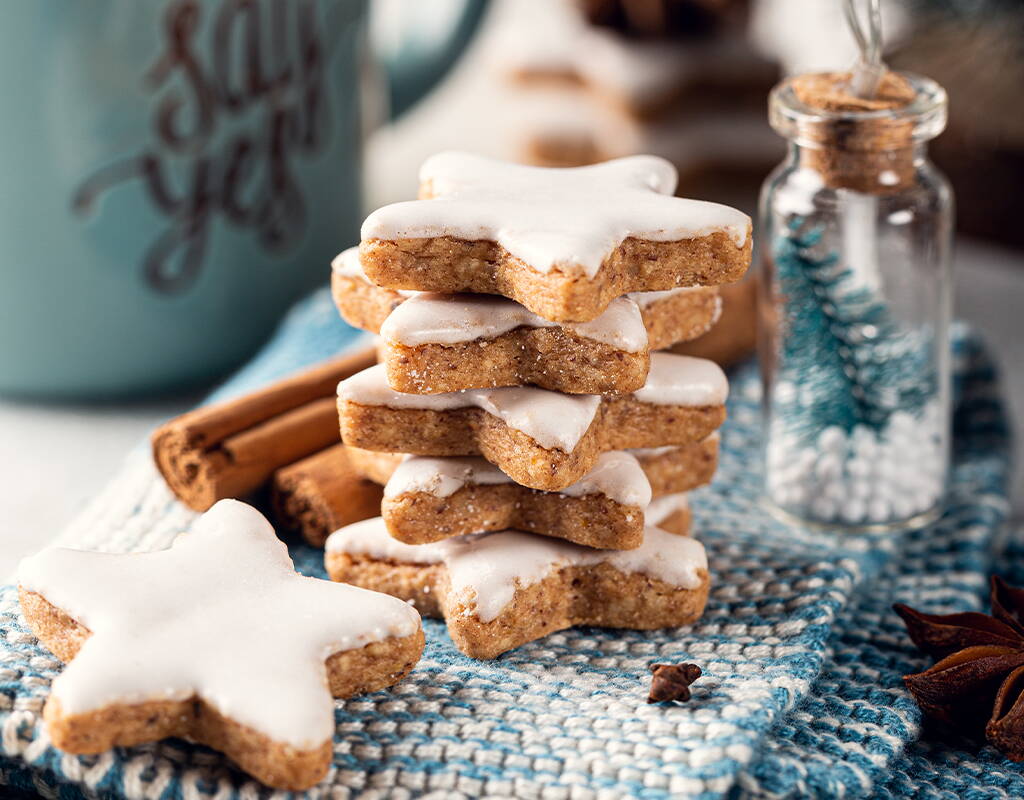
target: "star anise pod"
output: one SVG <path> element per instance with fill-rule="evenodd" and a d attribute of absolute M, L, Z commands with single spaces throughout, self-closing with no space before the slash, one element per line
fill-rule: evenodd
<path fill-rule="evenodd" d="M 989 741 L 1006 756 L 1015 761 L 1024 760 L 1024 621 L 1024 589 L 1010 586 L 996 576 L 991 581 L 991 615 L 969 612 L 945 615 L 929 615 L 898 603 L 893 609 L 903 618 L 911 638 L 918 647 L 940 660 L 928 670 L 904 677 L 905 684 L 926 716 L 949 723 L 964 725 L 980 733 L 983 729 Z"/>
<path fill-rule="evenodd" d="M 648 703 L 661 702 L 674 700 L 683 701 L 689 700 L 691 696 L 689 686 L 703 674 L 701 668 L 695 664 L 687 663 L 673 665 L 656 663 L 650 666 L 652 677 Z"/>

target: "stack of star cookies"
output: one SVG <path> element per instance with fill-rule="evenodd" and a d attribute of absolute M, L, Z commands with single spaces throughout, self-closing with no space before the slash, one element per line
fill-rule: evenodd
<path fill-rule="evenodd" d="M 748 0 L 507 0 L 496 9 L 498 40 L 490 50 L 497 78 L 508 87 L 503 94 L 517 122 L 501 134 L 513 156 L 525 163 L 546 166 L 581 166 L 641 152 L 668 158 L 678 170 L 680 193 L 753 208 L 762 180 L 783 157 L 782 143 L 769 126 L 765 112 L 767 95 L 780 76 L 778 66 L 758 54 L 748 38 Z M 713 332 L 674 348 L 676 352 L 710 358 L 721 364 L 732 364 L 751 355 L 756 341 L 755 284 L 749 280 L 722 288 L 723 317 Z"/>
<path fill-rule="evenodd" d="M 687 624 L 700 616 L 708 593 L 705 551 L 691 536 L 686 492 L 710 480 L 717 462 L 717 429 L 724 420 L 727 380 L 717 364 L 660 350 L 706 331 L 718 317 L 717 285 L 740 279 L 750 262 L 750 220 L 730 207 L 674 197 L 676 170 L 660 157 L 636 156 L 589 167 L 558 169 L 517 166 L 461 153 L 444 153 L 430 158 L 420 171 L 421 199 L 382 207 L 365 220 L 360 246 L 342 253 L 334 262 L 333 290 L 343 318 L 380 336 L 380 363 L 340 383 L 337 392 L 345 454 L 360 475 L 385 485 L 381 516 L 340 529 L 327 542 L 327 568 L 333 578 L 412 600 L 424 614 L 444 617 L 456 646 L 473 657 L 487 658 L 574 623 L 645 629 Z"/>

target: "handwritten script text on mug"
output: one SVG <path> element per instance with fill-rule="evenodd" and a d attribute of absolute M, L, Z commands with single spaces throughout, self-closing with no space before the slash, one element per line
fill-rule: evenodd
<path fill-rule="evenodd" d="M 77 213 L 88 214 L 98 197 L 126 182 L 141 180 L 154 207 L 169 220 L 169 228 L 153 242 L 144 255 L 144 279 L 156 291 L 173 294 L 189 288 L 200 273 L 213 219 L 219 213 L 232 225 L 252 229 L 263 249 L 285 252 L 304 232 L 308 208 L 292 170 L 292 156 L 310 157 L 321 151 L 331 133 L 324 82 L 325 48 L 318 29 L 314 0 L 225 0 L 214 10 L 206 27 L 198 0 L 174 0 L 165 13 L 162 35 L 163 49 L 145 75 L 145 86 L 157 99 L 152 113 L 155 143 L 138 154 L 112 162 L 85 179 L 73 196 L 72 205 Z M 174 165 L 184 165 L 185 186 L 174 187 Z M 224 125 L 243 116 L 247 123 L 223 136 Z M 205 39 L 209 43 L 207 64 L 199 53 Z"/>

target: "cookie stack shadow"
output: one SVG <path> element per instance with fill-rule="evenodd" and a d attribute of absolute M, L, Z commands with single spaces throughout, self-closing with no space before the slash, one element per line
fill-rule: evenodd
<path fill-rule="evenodd" d="M 338 408 L 343 445 L 322 456 L 345 464 L 336 494 L 367 510 L 381 498 L 380 515 L 345 526 L 327 537 L 325 559 L 330 578 L 391 594 L 413 603 L 423 615 L 445 619 L 454 644 L 469 657 L 488 658 L 574 624 L 649 630 L 689 624 L 702 614 L 711 582 L 703 547 L 693 535 L 687 492 L 711 481 L 718 461 L 718 429 L 725 419 L 726 376 L 714 362 L 667 352 L 667 348 L 706 333 L 721 313 L 717 284 L 737 280 L 749 265 L 749 221 L 733 209 L 671 197 L 675 172 L 661 159 L 626 159 L 586 171 L 516 167 L 456 153 L 430 159 L 421 173 L 423 199 L 379 209 L 364 224 L 362 243 L 340 254 L 333 263 L 332 290 L 339 313 L 350 324 L 378 334 L 378 364 L 339 383 Z M 654 210 L 679 213 L 679 233 L 672 239 L 650 237 L 637 222 L 616 220 L 617 211 L 568 219 L 570 244 L 600 266 L 590 270 L 558 261 L 561 242 L 536 229 L 534 198 L 585 193 L 594 179 L 594 189 L 623 190 L 623 207 L 633 209 L 631 191 Z M 478 183 L 516 187 L 498 203 L 473 205 Z M 593 255 L 582 245 L 606 239 L 607 228 L 622 227 L 619 245 Z M 516 235 L 495 233 L 504 213 Z"/>

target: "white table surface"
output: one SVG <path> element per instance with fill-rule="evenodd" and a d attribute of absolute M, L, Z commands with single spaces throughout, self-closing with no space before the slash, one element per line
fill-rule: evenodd
<path fill-rule="evenodd" d="M 128 450 L 139 445 L 154 426 L 196 403 L 196 396 L 125 405 L 32 405 L 0 400 L 0 575 L 9 576 L 19 559 L 50 540 L 116 472 Z M 500 115 L 501 101 L 482 61 L 482 45 L 478 44 L 446 83 L 399 124 L 377 136 L 368 150 L 369 200 L 373 205 L 414 194 L 417 166 L 425 156 L 440 149 L 455 147 L 494 151 L 494 115 Z M 980 243 L 960 241 L 957 250 L 956 296 L 958 317 L 971 321 L 987 336 L 1003 368 L 1017 430 L 1024 422 L 1024 254 Z M 1013 497 L 1017 516 L 1024 516 L 1024 474 L 1018 471 Z M 481 97 L 487 94 L 486 114 L 481 114 Z"/>

